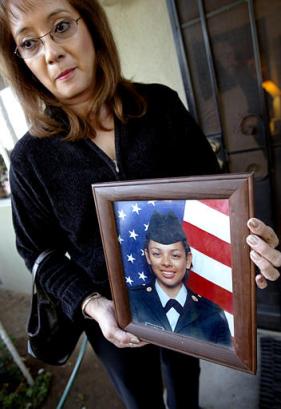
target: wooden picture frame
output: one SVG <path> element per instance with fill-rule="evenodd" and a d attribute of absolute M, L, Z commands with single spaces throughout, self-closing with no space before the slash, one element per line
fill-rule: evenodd
<path fill-rule="evenodd" d="M 253 216 L 253 183 L 252 174 L 217 175 L 134 181 L 119 181 L 92 185 L 113 300 L 115 305 L 117 320 L 120 327 L 136 335 L 142 340 L 250 373 L 256 373 L 256 318 L 255 269 L 249 257 L 249 248 L 246 244 L 246 237 L 249 233 L 246 223 L 249 218 Z M 193 322 L 186 333 L 177 333 L 162 326 L 161 322 L 152 324 L 152 318 L 141 321 L 137 318 L 138 309 L 134 305 L 135 294 L 143 295 L 155 291 L 155 275 L 144 268 L 153 269 L 146 261 L 148 244 L 139 245 L 140 255 L 134 247 L 128 248 L 146 235 L 145 231 L 150 228 L 147 220 L 156 210 L 159 214 L 175 213 L 179 220 L 183 219 L 183 226 L 193 257 L 186 286 L 192 309 L 195 308 L 201 318 Z M 226 318 L 231 337 L 231 343 L 224 342 L 225 338 L 216 336 L 221 325 L 217 320 L 212 328 L 207 313 L 213 317 Z M 132 268 L 138 257 L 143 257 L 138 262 L 148 264 Z M 128 224 L 126 228 L 122 224 L 125 219 Z M 130 223 L 135 223 L 135 228 L 130 227 Z M 146 221 L 140 214 L 146 214 Z M 135 278 L 130 277 L 134 271 Z M 148 275 L 151 281 L 146 282 Z M 125 248 L 126 239 L 128 243 Z"/>

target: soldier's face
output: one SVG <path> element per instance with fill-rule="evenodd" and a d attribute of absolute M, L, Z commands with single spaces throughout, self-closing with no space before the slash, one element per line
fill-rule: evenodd
<path fill-rule="evenodd" d="M 148 244 L 148 247 L 145 251 L 146 258 L 148 263 L 151 267 L 160 285 L 163 289 L 180 288 L 185 275 L 186 269 L 190 268 L 192 260 L 192 256 L 191 253 L 186 254 L 183 243 L 181 241 L 171 244 L 166 245 L 150 240 Z"/>

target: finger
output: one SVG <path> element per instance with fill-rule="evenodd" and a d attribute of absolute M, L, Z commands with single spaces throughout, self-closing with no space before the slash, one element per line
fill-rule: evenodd
<path fill-rule="evenodd" d="M 268 285 L 266 280 L 262 274 L 257 274 L 259 275 L 256 275 L 255 279 L 257 286 L 261 289 L 263 289 L 267 287 L 267 285 Z"/>
<path fill-rule="evenodd" d="M 277 269 L 273 267 L 271 263 L 259 254 L 253 250 L 250 252 L 250 256 L 252 260 L 260 270 L 260 272 L 267 280 L 274 281 L 278 279 L 280 275 L 280 274 Z"/>
<path fill-rule="evenodd" d="M 113 342 L 115 346 L 117 346 L 119 348 L 137 348 L 142 347 L 148 344 L 147 342 L 142 341 L 141 340 L 138 344 L 129 342 L 130 343 L 125 343 L 123 342 L 121 343 L 117 341 Z"/>
<path fill-rule="evenodd" d="M 129 347 L 129 344 L 138 346 L 140 343 L 140 341 L 135 335 L 128 333 L 117 327 L 113 328 L 109 328 L 111 329 L 107 332 L 105 330 L 104 334 L 107 339 L 119 348 Z"/>
<path fill-rule="evenodd" d="M 246 239 L 247 242 L 250 247 L 258 253 L 264 258 L 268 260 L 272 265 L 276 267 L 280 267 L 281 265 L 281 253 L 277 250 L 273 248 L 258 236 L 251 234 Z"/>
<path fill-rule="evenodd" d="M 139 345 L 141 341 L 140 340 L 138 337 L 131 333 L 127 332 L 124 331 L 129 338 L 130 336 L 130 343 L 137 345 Z"/>
<path fill-rule="evenodd" d="M 140 342 L 138 343 L 140 344 L 136 344 L 130 343 L 129 342 L 128 347 L 133 348 L 137 348 L 142 347 L 148 344 L 147 342 L 142 341 Z"/>
<path fill-rule="evenodd" d="M 267 242 L 270 246 L 275 248 L 279 243 L 279 240 L 277 236 L 272 228 L 268 226 L 258 219 L 254 218 L 252 218 L 248 220 L 247 224 L 251 232 L 259 236 Z"/>
<path fill-rule="evenodd" d="M 117 346 L 120 348 L 124 348 L 126 347 L 133 348 L 137 348 L 142 347 L 148 344 L 146 343 L 148 342 L 140 341 L 138 338 L 136 343 L 136 338 L 134 335 L 133 338 L 130 338 L 130 342 L 117 342 Z M 132 341 L 134 342 L 131 342 Z"/>

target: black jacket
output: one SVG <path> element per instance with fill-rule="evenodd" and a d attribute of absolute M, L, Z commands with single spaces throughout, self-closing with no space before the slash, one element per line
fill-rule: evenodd
<path fill-rule="evenodd" d="M 115 124 L 116 154 L 119 170 L 117 174 L 114 164 L 108 156 L 89 139 L 75 142 L 66 142 L 61 135 L 48 138 L 33 137 L 28 133 L 19 140 L 12 153 L 10 175 L 13 217 L 18 251 L 25 261 L 27 267 L 31 269 L 36 258 L 44 249 L 55 248 L 59 251 L 46 262 L 40 272 L 40 281 L 47 291 L 60 300 L 64 312 L 72 319 L 81 315 L 80 308 L 82 300 L 92 291 L 99 291 L 109 296 L 109 289 L 106 268 L 92 193 L 91 184 L 116 180 L 128 180 L 164 177 L 183 176 L 218 173 L 219 169 L 215 156 L 203 134 L 183 105 L 174 91 L 165 86 L 154 84 L 149 85 L 137 84 L 137 90 L 147 99 L 147 112 L 143 117 L 128 120 L 125 125 L 116 119 Z M 123 98 L 125 112 L 130 110 L 130 99 Z M 65 256 L 65 252 L 69 253 L 71 260 Z"/>
<path fill-rule="evenodd" d="M 227 346 L 231 346 L 231 336 L 228 324 L 224 313 L 219 306 L 208 300 L 195 294 L 188 288 L 186 301 L 183 307 L 183 311 L 178 320 L 174 332 L 183 335 L 194 337 L 194 338 L 220 344 Z M 133 321 L 161 330 L 172 331 L 170 324 L 155 288 L 154 282 L 148 286 L 140 286 L 129 290 L 129 297 Z"/>

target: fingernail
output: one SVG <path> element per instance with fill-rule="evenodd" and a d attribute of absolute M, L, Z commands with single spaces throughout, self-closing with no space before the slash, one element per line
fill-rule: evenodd
<path fill-rule="evenodd" d="M 256 236 L 250 235 L 250 237 L 249 235 L 247 239 L 248 243 L 249 243 L 253 245 L 254 245 L 258 244 L 258 240 Z"/>
<path fill-rule="evenodd" d="M 257 286 L 261 289 L 263 289 L 267 287 L 267 283 L 263 276 L 261 276 L 260 274 L 256 276 L 256 282 Z"/>
<path fill-rule="evenodd" d="M 255 219 L 251 219 L 249 222 L 250 227 L 255 228 L 259 227 L 258 226 L 258 224 L 256 220 Z"/>
<path fill-rule="evenodd" d="M 257 259 L 258 259 L 258 255 L 257 254 L 255 251 L 251 251 L 251 253 L 250 253 L 252 258 Z"/>
<path fill-rule="evenodd" d="M 132 338 L 131 337 L 130 342 L 135 344 L 139 344 L 140 342 L 138 338 Z"/>

